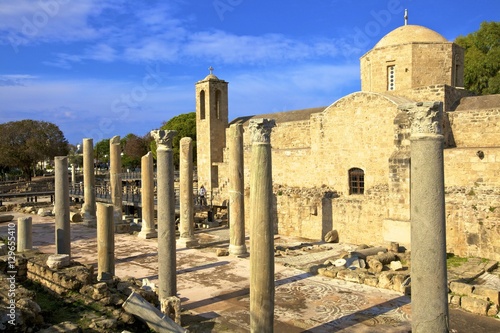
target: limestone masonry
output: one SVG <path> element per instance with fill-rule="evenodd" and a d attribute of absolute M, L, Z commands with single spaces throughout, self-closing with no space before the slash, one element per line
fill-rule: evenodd
<path fill-rule="evenodd" d="M 447 251 L 462 256 L 477 256 L 500 261 L 500 95 L 474 96 L 463 88 L 464 50 L 438 33 L 422 26 L 405 25 L 389 33 L 361 58 L 361 90 L 341 98 L 329 106 L 239 118 L 228 121 L 228 84 L 211 73 L 204 79 L 196 83 L 197 143 L 197 163 L 199 184 L 204 185 L 214 204 L 229 202 L 228 136 L 230 124 L 242 124 L 244 146 L 245 213 L 247 222 L 251 210 L 249 196 L 251 141 L 248 125 L 251 118 L 266 118 L 275 120 L 277 126 L 272 131 L 273 218 L 275 231 L 285 235 L 322 239 L 328 231 L 336 229 L 342 242 L 377 244 L 393 241 L 410 248 L 410 128 L 412 124 L 403 106 L 409 103 L 439 102 L 443 110 L 444 157 Z"/>

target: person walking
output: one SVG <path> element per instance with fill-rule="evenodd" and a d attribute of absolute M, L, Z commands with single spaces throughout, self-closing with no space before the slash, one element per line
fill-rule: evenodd
<path fill-rule="evenodd" d="M 206 190 L 202 184 L 198 192 L 198 201 L 200 205 L 205 206 L 207 205 L 206 196 Z"/>

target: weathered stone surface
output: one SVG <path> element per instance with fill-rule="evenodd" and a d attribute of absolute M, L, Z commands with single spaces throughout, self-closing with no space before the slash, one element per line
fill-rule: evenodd
<path fill-rule="evenodd" d="M 9 222 L 13 220 L 14 216 L 12 215 L 0 215 L 0 223 L 7 222 Z"/>
<path fill-rule="evenodd" d="M 393 287 L 392 288 L 393 290 L 398 291 L 403 293 L 405 292 L 405 288 L 404 284 L 406 280 L 409 276 L 409 274 L 403 273 L 405 274 L 397 273 L 392 278 Z"/>
<path fill-rule="evenodd" d="M 229 251 L 227 249 L 219 248 L 216 251 L 216 255 L 220 257 L 221 256 L 227 256 L 229 255 Z"/>
<path fill-rule="evenodd" d="M 324 241 L 328 243 L 338 243 L 339 241 L 339 235 L 337 230 L 332 230 L 328 232 L 327 232 L 324 238 Z"/>
<path fill-rule="evenodd" d="M 465 310 L 476 314 L 483 315 L 487 315 L 487 313 L 489 306 L 489 302 L 487 301 L 468 296 L 463 296 L 461 299 L 461 307 Z"/>
<path fill-rule="evenodd" d="M 347 259 L 347 261 L 346 266 L 349 268 L 365 268 L 366 266 L 365 260 L 360 258 L 354 257 L 355 258 L 351 258 Z"/>
<path fill-rule="evenodd" d="M 490 306 L 487 312 L 487 316 L 494 317 L 492 316 L 497 316 L 499 313 L 499 306 L 495 304 L 490 304 Z"/>
<path fill-rule="evenodd" d="M 81 213 L 77 212 L 71 212 L 70 215 L 70 221 L 73 222 L 83 222 L 83 219 Z"/>
<path fill-rule="evenodd" d="M 457 295 L 448 294 L 448 300 L 449 304 L 456 306 L 460 306 L 461 304 L 461 297 Z"/>
<path fill-rule="evenodd" d="M 373 273 L 379 273 L 381 272 L 383 268 L 383 264 L 379 261 L 375 259 L 370 259 L 372 260 L 368 260 L 367 264 L 368 262 L 369 271 Z"/>
<path fill-rule="evenodd" d="M 500 305 L 500 292 L 499 290 L 484 286 L 475 286 L 473 292 L 474 295 L 486 296 L 491 302 L 497 305 Z"/>
<path fill-rule="evenodd" d="M 37 212 L 37 215 L 43 217 L 51 216 L 52 214 L 52 209 L 43 208 L 39 208 Z"/>
<path fill-rule="evenodd" d="M 229 252 L 233 255 L 243 255 L 247 254 L 245 239 L 245 218 L 244 195 L 244 159 L 243 136 L 243 128 L 242 124 L 234 124 L 230 126 L 228 148 L 229 146 L 229 161 L 228 165 L 229 169 L 229 213 L 230 239 Z"/>
<path fill-rule="evenodd" d="M 50 327 L 46 329 L 41 330 L 37 333 L 62 333 L 60 332 L 69 333 L 78 333 L 82 332 L 80 327 L 77 325 L 73 323 L 69 322 L 63 322 L 58 324 L 57 324 Z"/>
<path fill-rule="evenodd" d="M 320 275 L 332 278 L 336 278 L 338 272 L 336 271 L 329 270 L 322 268 L 324 269 L 319 269 L 318 272 Z"/>
<path fill-rule="evenodd" d="M 391 270 L 398 271 L 403 269 L 403 266 L 401 262 L 399 261 L 391 261 L 390 265 L 389 266 Z"/>
<path fill-rule="evenodd" d="M 46 263 L 49 268 L 53 269 L 57 269 L 69 266 L 70 262 L 70 256 L 67 254 L 55 254 L 57 255 L 53 255 L 49 256 Z"/>
<path fill-rule="evenodd" d="M 109 318 L 104 317 L 100 318 L 92 319 L 92 323 L 89 326 L 89 328 L 105 329 L 106 330 L 115 329 L 117 326 L 117 319 L 113 318 Z"/>
<path fill-rule="evenodd" d="M 471 295 L 473 291 L 473 286 L 465 283 L 459 282 L 451 282 L 449 287 L 452 293 L 460 295 Z"/>
<path fill-rule="evenodd" d="M 379 280 L 378 285 L 379 288 L 390 289 L 392 289 L 393 282 L 392 279 L 395 274 L 391 272 L 381 272 L 379 276 Z"/>

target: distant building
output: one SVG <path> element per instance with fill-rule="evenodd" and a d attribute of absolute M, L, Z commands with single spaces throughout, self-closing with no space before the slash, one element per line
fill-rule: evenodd
<path fill-rule="evenodd" d="M 410 248 L 410 164 L 409 123 L 406 113 L 398 111 L 398 105 L 423 101 L 438 101 L 443 102 L 445 147 L 444 152 L 448 251 L 462 256 L 478 256 L 500 260 L 500 95 L 474 96 L 463 88 L 464 49 L 434 31 L 418 25 L 404 25 L 389 33 L 361 58 L 361 90 L 341 98 L 329 106 L 239 118 L 228 123 L 228 83 L 211 74 L 196 84 L 198 180 L 212 195 L 214 202 L 228 201 L 228 162 L 224 152 L 226 148 L 226 130 L 230 124 L 240 122 L 246 127 L 250 118 L 272 118 L 277 124 L 271 136 L 273 156 L 273 179 L 275 198 L 276 231 L 283 234 L 321 240 L 328 231 L 336 229 L 342 242 L 381 244 L 392 240 Z M 246 203 L 249 202 L 249 162 L 251 147 L 248 131 L 244 131 Z"/>

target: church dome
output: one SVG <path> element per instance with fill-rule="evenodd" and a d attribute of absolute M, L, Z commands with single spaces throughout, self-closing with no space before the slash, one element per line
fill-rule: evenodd
<path fill-rule="evenodd" d="M 211 80 L 215 80 L 220 81 L 218 77 L 211 73 L 208 75 L 207 75 L 203 81 Z"/>
<path fill-rule="evenodd" d="M 405 25 L 395 29 L 386 35 L 376 44 L 374 48 L 379 48 L 396 45 L 410 43 L 438 43 L 449 42 L 442 35 L 432 30 L 422 26 L 416 25 Z"/>

